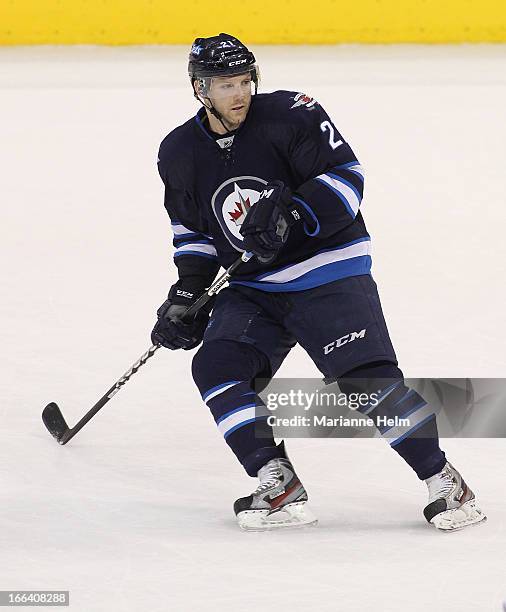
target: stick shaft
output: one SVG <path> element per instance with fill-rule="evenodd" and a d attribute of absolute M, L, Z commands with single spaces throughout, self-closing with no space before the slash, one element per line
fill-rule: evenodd
<path fill-rule="evenodd" d="M 114 384 L 79 421 L 74 427 L 67 430 L 60 440 L 60 444 L 64 444 L 77 434 L 129 380 L 154 354 L 162 346 L 157 344 L 150 347 Z M 195 315 L 228 281 L 240 265 L 247 262 L 253 255 L 249 253 L 243 253 L 243 255 L 235 262 L 220 276 L 215 280 L 211 286 L 186 312 L 183 318 L 189 318 Z"/>
<path fill-rule="evenodd" d="M 121 378 L 117 380 L 114 384 L 82 418 L 73 428 L 69 429 L 63 437 L 60 443 L 64 444 L 77 434 L 97 413 L 122 387 L 147 361 L 160 347 L 160 345 L 152 345 L 125 373 Z"/>
<path fill-rule="evenodd" d="M 193 316 L 221 289 L 224 284 L 228 282 L 231 277 L 240 266 L 250 260 L 253 254 L 246 252 L 238 259 L 220 276 L 215 280 L 208 290 L 197 299 L 188 309 L 184 314 L 182 318 L 185 319 L 189 319 Z"/>

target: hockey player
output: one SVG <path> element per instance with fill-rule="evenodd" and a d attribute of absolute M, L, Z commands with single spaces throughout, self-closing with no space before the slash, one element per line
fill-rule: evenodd
<path fill-rule="evenodd" d="M 253 388 L 257 377 L 272 377 L 296 342 L 302 346 L 326 378 L 337 380 L 345 392 L 366 381 L 383 382 L 380 404 L 366 414 L 410 417 L 409 429 L 385 428 L 380 433 L 428 486 L 430 500 L 424 510 L 425 518 L 439 529 L 453 530 L 484 520 L 473 493 L 439 447 L 435 417 L 422 397 L 406 386 L 387 331 L 375 283 L 371 275 L 370 239 L 359 208 L 363 194 L 364 172 L 352 150 L 318 102 L 305 94 L 285 91 L 257 95 L 259 74 L 253 54 L 235 37 L 225 34 L 195 40 L 189 56 L 189 74 L 194 96 L 202 105 L 196 116 L 171 132 L 160 145 L 158 170 L 165 186 L 165 207 L 171 219 L 178 279 L 159 311 L 151 340 L 170 349 L 192 349 L 203 343 L 193 358 L 192 375 L 224 438 L 248 474 L 260 480 L 254 493 L 235 502 L 234 510 L 243 529 L 269 529 L 316 523 L 307 505 L 307 495 L 282 444 L 276 445 Z M 190 322 L 181 320 L 184 312 L 211 283 L 220 266 L 228 267 L 246 250 L 256 256 L 241 267 L 228 288 L 219 293 L 212 309 L 202 311 Z M 355 341 L 334 348 L 332 342 L 355 332 Z M 264 436 L 254 435 L 258 426 L 264 427 Z"/>

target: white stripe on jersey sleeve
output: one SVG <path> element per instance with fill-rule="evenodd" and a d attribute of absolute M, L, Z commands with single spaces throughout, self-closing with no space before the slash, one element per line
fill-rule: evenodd
<path fill-rule="evenodd" d="M 197 243 L 189 243 L 179 247 L 175 251 L 176 254 L 181 254 L 185 252 L 191 251 L 196 252 L 194 251 L 205 253 L 211 255 L 217 256 L 217 252 L 215 247 L 213 245 Z"/>
<path fill-rule="evenodd" d="M 190 229 L 179 223 L 172 223 L 171 225 L 174 235 L 177 236 L 187 234 L 193 234 L 197 233 Z"/>
<path fill-rule="evenodd" d="M 357 215 L 360 204 L 360 200 L 354 190 L 345 183 L 334 176 L 330 176 L 327 174 L 323 174 L 316 177 L 316 178 L 328 185 L 332 190 L 338 192 L 344 199 L 348 205 L 349 212 L 355 216 Z"/>
<path fill-rule="evenodd" d="M 345 169 L 352 172 L 353 172 L 357 174 L 363 179 L 364 179 L 364 170 L 362 166 L 358 164 L 357 165 L 351 166 L 348 168 Z"/>

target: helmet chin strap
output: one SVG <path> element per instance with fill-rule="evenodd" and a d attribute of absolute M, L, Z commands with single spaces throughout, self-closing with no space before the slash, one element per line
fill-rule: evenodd
<path fill-rule="evenodd" d="M 208 106 L 203 102 L 201 101 L 205 108 L 214 116 L 218 119 L 225 130 L 226 134 L 227 133 L 231 131 L 225 124 L 221 115 L 217 110 L 212 104 L 211 102 L 210 106 Z"/>

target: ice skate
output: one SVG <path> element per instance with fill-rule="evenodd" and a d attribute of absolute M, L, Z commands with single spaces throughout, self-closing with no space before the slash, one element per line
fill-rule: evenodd
<path fill-rule="evenodd" d="M 467 485 L 460 474 L 448 461 L 440 472 L 425 480 L 429 490 L 429 502 L 424 511 L 425 518 L 438 529 L 444 531 L 451 531 L 460 529 L 486 520 L 486 516 L 477 505 L 474 493 Z"/>
<path fill-rule="evenodd" d="M 309 526 L 317 524 L 317 520 L 307 505 L 307 494 L 302 484 L 298 478 L 291 463 L 288 458 L 276 458 L 271 460 L 259 470 L 258 475 L 260 482 L 258 487 L 251 495 L 237 500 L 234 504 L 234 509 L 240 528 L 247 531 L 263 531 L 284 528 Z"/>

